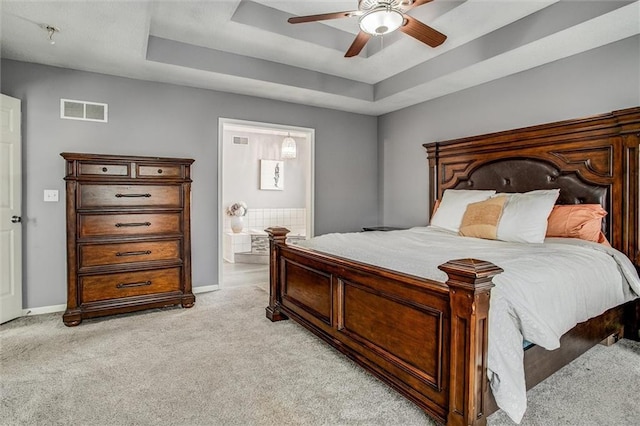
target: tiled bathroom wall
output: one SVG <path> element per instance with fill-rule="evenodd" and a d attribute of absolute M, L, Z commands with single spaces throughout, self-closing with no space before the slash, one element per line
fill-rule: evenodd
<path fill-rule="evenodd" d="M 266 209 L 255 209 L 249 208 L 244 218 L 244 230 L 240 233 L 233 233 L 230 228 L 230 217 L 225 215 L 225 234 L 223 240 L 223 256 L 226 261 L 232 263 L 236 262 L 235 253 L 249 253 L 259 255 L 265 255 L 268 250 L 268 240 L 264 229 L 274 226 L 279 226 L 284 227 L 290 230 L 288 243 L 293 243 L 306 235 L 306 208 L 298 208 L 290 209 L 286 208 Z"/>
<path fill-rule="evenodd" d="M 249 208 L 244 218 L 244 223 L 245 227 L 243 231 L 248 233 L 253 232 L 259 232 L 271 226 L 280 226 L 288 228 L 291 232 L 290 234 L 305 235 L 306 225 L 306 208 L 272 208 L 265 209 L 253 208 Z M 230 232 L 230 218 L 225 215 L 225 230 Z"/>

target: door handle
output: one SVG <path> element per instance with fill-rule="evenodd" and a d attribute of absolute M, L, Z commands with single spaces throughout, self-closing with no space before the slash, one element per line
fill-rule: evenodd
<path fill-rule="evenodd" d="M 21 223 L 22 220 L 20 216 L 14 216 L 16 215 L 12 216 L 11 222 L 14 223 Z"/>

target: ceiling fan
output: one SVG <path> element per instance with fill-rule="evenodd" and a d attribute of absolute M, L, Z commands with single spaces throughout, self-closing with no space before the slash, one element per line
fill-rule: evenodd
<path fill-rule="evenodd" d="M 358 0 L 358 10 L 303 16 L 289 18 L 288 22 L 294 24 L 359 16 L 360 31 L 344 56 L 351 57 L 358 55 L 372 36 L 380 36 L 398 30 L 432 47 L 436 47 L 443 43 L 447 37 L 443 34 L 406 14 L 409 10 L 428 3 L 433 0 Z"/>

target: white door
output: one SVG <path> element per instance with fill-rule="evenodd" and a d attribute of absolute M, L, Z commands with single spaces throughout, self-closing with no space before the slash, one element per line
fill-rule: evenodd
<path fill-rule="evenodd" d="M 22 315 L 22 263 L 21 252 L 22 248 L 21 209 L 21 104 L 20 100 L 0 94 L 0 125 L 1 129 L 0 138 L 0 324 Z"/>

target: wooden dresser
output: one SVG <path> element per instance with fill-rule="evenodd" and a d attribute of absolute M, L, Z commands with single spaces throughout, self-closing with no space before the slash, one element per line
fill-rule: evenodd
<path fill-rule="evenodd" d="M 61 153 L 66 162 L 67 269 L 68 286 L 67 309 L 63 316 L 64 325 L 77 326 L 83 319 L 156 307 L 180 304 L 186 308 L 193 306 L 195 300 L 191 284 L 190 229 L 190 167 L 194 160 L 188 159 Z"/>

